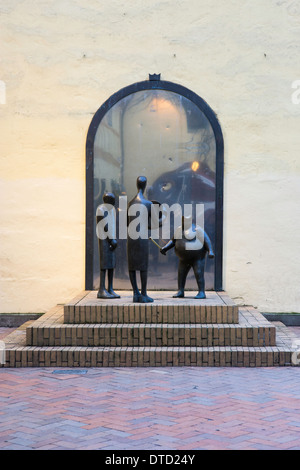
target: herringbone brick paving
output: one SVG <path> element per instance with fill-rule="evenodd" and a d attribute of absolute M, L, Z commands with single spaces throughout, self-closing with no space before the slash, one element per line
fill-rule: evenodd
<path fill-rule="evenodd" d="M 86 450 L 91 449 L 116 450 L 171 450 L 222 449 L 239 450 L 254 449 L 300 450 L 300 369 L 291 367 L 281 368 L 236 369 L 179 367 L 175 368 L 123 368 L 55 369 L 51 368 L 27 369 L 0 369 L 0 450 L 37 449 L 53 450 L 66 449 Z M 0 329 L 0 338 L 5 335 L 5 330 Z"/>

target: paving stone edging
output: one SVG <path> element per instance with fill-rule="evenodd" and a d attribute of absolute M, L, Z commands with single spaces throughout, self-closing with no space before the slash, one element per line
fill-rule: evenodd
<path fill-rule="evenodd" d="M 0 314 L 0 327 L 5 328 L 11 328 L 18 327 L 22 325 L 28 321 L 37 320 L 43 314 Z"/>
<path fill-rule="evenodd" d="M 283 314 L 285 313 L 279 314 L 267 313 L 263 313 L 263 315 L 268 321 L 273 322 L 280 322 L 284 324 L 286 326 L 300 326 L 300 314 Z"/>

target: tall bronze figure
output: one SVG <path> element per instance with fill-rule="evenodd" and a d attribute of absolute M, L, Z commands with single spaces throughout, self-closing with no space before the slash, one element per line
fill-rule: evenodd
<path fill-rule="evenodd" d="M 179 298 L 183 298 L 187 276 L 191 268 L 193 268 L 194 273 L 198 287 L 198 294 L 194 297 L 197 299 L 205 299 L 205 281 L 204 276 L 206 256 L 208 254 L 209 258 L 214 258 L 214 254 L 211 242 L 206 232 L 199 226 L 192 223 L 192 217 L 182 217 L 182 225 L 176 230 L 172 239 L 160 250 L 162 254 L 166 254 L 167 251 L 175 247 L 175 253 L 179 259 L 178 272 L 178 292 L 172 297 Z"/>
<path fill-rule="evenodd" d="M 147 179 L 144 175 L 137 178 L 137 195 L 128 203 L 128 214 L 127 218 L 128 222 L 127 253 L 129 276 L 133 291 L 133 302 L 146 303 L 153 302 L 153 299 L 147 295 L 147 286 L 148 266 L 149 250 L 148 231 L 151 227 L 151 223 L 159 225 L 162 223 L 157 214 L 157 220 L 155 221 L 155 211 L 153 211 L 154 203 L 148 200 L 144 195 L 147 183 Z M 140 292 L 137 284 L 136 271 L 140 271 L 141 287 L 141 292 Z M 137 218 L 137 212 L 139 212 L 140 222 L 140 227 L 134 225 Z M 138 229 L 139 233 L 135 234 L 133 228 L 131 231 L 132 225 Z M 134 209 L 132 214 L 131 216 L 131 209 Z"/>
<path fill-rule="evenodd" d="M 103 204 L 97 207 L 96 216 L 98 242 L 100 269 L 100 284 L 97 298 L 108 299 L 120 298 L 120 296 L 113 291 L 113 281 L 114 269 L 116 265 L 116 260 L 115 249 L 117 248 L 116 231 L 116 222 L 114 206 L 115 206 L 115 197 L 113 193 L 105 192 L 103 196 Z M 108 275 L 108 289 L 105 288 L 105 284 L 106 270 Z M 105 237 L 101 236 L 104 232 Z"/>

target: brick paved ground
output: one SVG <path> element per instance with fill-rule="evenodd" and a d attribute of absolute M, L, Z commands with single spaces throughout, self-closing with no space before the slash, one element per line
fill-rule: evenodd
<path fill-rule="evenodd" d="M 48 449 L 165 450 L 227 449 L 239 450 L 254 449 L 300 450 L 300 369 L 291 367 L 254 369 L 244 368 L 150 368 L 50 369 L 0 369 L 0 450 L 11 449 Z M 0 338 L 8 333 L 7 329 L 0 329 Z M 293 330 L 300 334 L 300 328 Z"/>

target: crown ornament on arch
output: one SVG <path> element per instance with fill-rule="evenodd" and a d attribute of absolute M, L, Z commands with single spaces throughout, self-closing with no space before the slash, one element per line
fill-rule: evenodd
<path fill-rule="evenodd" d="M 161 74 L 149 74 L 149 81 L 159 81 L 160 79 Z"/>

